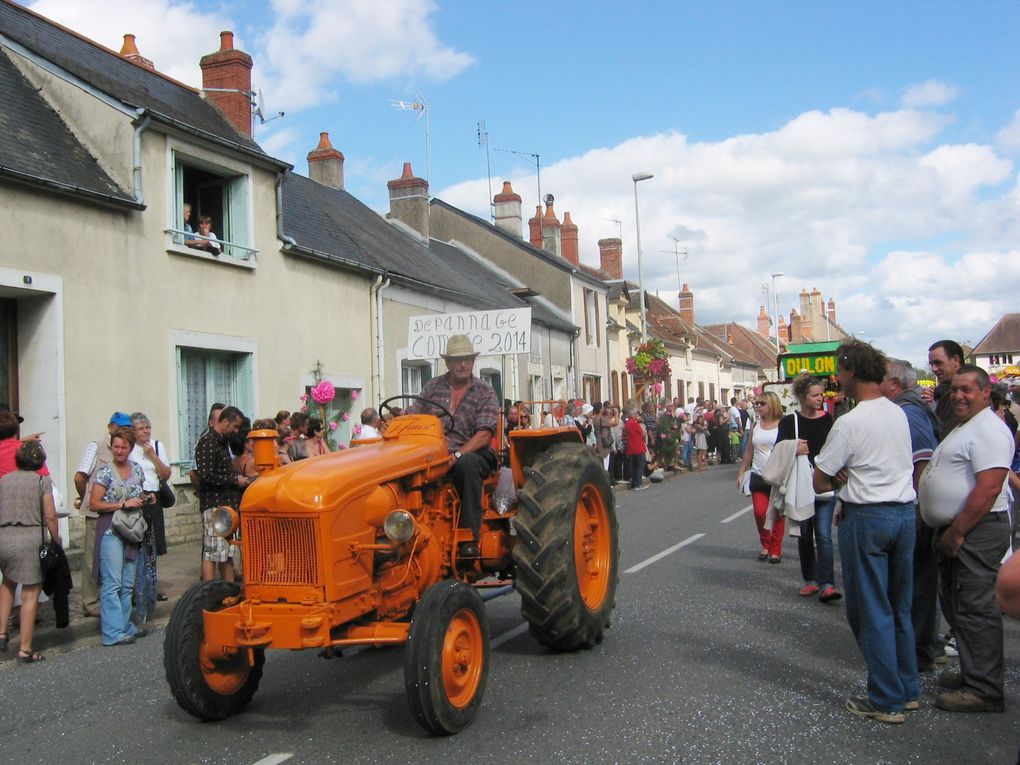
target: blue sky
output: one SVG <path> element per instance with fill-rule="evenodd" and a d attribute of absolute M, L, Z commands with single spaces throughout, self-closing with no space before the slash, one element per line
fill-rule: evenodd
<path fill-rule="evenodd" d="M 218 48 L 218 31 L 229 28 L 254 59 L 253 85 L 264 90 L 267 108 L 287 115 L 256 130 L 264 148 L 306 172 L 305 156 L 324 129 L 346 156 L 347 189 L 382 213 L 387 207 L 385 181 L 398 176 L 404 160 L 425 176 L 424 125 L 389 102 L 422 94 L 430 107 L 432 193 L 484 217 L 488 214 L 485 152 L 477 144 L 477 122 L 486 121 L 494 192 L 506 178 L 525 199 L 526 218 L 537 204 L 533 166 L 497 147 L 541 154 L 542 188 L 580 227 L 582 261 L 598 265 L 596 239 L 623 233 L 626 275 L 637 279 L 632 172 L 656 174 L 639 187 L 645 285 L 674 303 L 678 276 L 670 236 L 680 236 L 688 253 L 679 276 L 694 290 L 698 322 L 739 321 L 753 327 L 769 274 L 779 271 L 780 310 L 795 307 L 797 291 L 815 288 L 836 299 L 839 322 L 891 353 L 921 362 L 928 343 L 943 336 L 976 343 L 1003 312 L 1016 310 L 1020 245 L 1020 53 L 1020 2 L 773 2 L 425 2 L 421 0 L 287 0 L 203 4 L 161 0 L 109 0 L 98 17 L 91 2 L 41 0 L 33 8 L 115 49 L 126 31 L 160 70 L 199 85 L 198 57 Z"/>

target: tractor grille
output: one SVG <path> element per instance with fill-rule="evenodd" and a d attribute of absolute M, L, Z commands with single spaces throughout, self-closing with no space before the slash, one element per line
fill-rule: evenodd
<path fill-rule="evenodd" d="M 243 519 L 244 564 L 246 582 L 253 584 L 278 585 L 303 585 L 316 586 L 320 584 L 318 565 L 318 551 L 315 518 L 296 518 L 255 517 Z"/>

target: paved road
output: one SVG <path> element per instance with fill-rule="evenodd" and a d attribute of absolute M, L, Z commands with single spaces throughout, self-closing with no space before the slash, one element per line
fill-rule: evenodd
<path fill-rule="evenodd" d="M 1020 624 L 1007 626 L 1007 713 L 999 715 L 952 715 L 933 708 L 934 677 L 922 677 L 922 710 L 910 714 L 906 725 L 893 727 L 851 717 L 842 709 L 846 695 L 863 692 L 864 670 L 840 607 L 800 598 L 796 550 L 791 546 L 781 566 L 760 565 L 748 501 L 733 489 L 734 468 L 722 467 L 685 476 L 639 493 L 619 492 L 622 572 L 613 627 L 597 649 L 564 655 L 545 652 L 523 629 L 515 594 L 487 603 L 494 650 L 484 705 L 473 726 L 451 738 L 430 738 L 414 723 L 403 696 L 402 649 L 370 650 L 345 659 L 321 660 L 312 652 L 270 652 L 260 690 L 246 713 L 219 724 L 199 724 L 171 700 L 162 673 L 161 633 L 126 648 L 110 649 L 90 645 L 39 665 L 0 669 L 0 738 L 12 762 L 239 763 L 691 763 L 1014 763 L 1020 738 L 1016 717 L 1020 704 Z"/>

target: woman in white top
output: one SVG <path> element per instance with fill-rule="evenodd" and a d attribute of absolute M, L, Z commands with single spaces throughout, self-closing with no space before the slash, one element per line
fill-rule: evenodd
<path fill-rule="evenodd" d="M 779 422 L 783 413 L 782 406 L 777 394 L 766 392 L 755 397 L 753 404 L 758 418 L 750 432 L 750 448 L 746 450 L 738 472 L 737 485 L 742 485 L 744 475 L 750 466 L 750 486 L 754 516 L 759 536 L 761 547 L 758 560 L 778 564 L 781 560 L 782 545 L 785 528 L 785 517 L 779 514 L 772 529 L 766 529 L 764 525 L 769 504 L 771 488 L 760 476 L 777 440 Z"/>
<path fill-rule="evenodd" d="M 148 498 L 142 509 L 150 526 L 140 551 L 136 569 L 136 591 L 135 596 L 136 618 L 140 626 L 155 611 L 155 600 L 166 600 L 167 596 L 158 590 L 158 580 L 156 572 L 156 557 L 167 553 L 164 511 L 159 492 L 160 481 L 169 479 L 171 472 L 169 455 L 164 444 L 151 439 L 152 428 L 150 419 L 142 412 L 135 412 L 131 416 L 136 442 L 129 455 L 129 461 L 140 465 L 144 475 L 143 490 Z"/>

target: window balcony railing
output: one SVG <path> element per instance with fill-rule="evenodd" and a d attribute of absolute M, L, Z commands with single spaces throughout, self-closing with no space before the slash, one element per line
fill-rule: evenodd
<path fill-rule="evenodd" d="M 222 250 L 220 254 L 200 248 L 185 245 L 186 240 L 200 240 L 213 241 L 211 237 L 206 237 L 194 232 L 187 232 L 181 229 L 166 228 L 165 232 L 171 235 L 173 244 L 182 247 L 187 247 L 198 253 L 203 253 L 215 257 L 225 256 L 237 260 L 248 262 L 253 261 L 258 253 L 257 249 L 238 244 L 227 240 L 217 238 L 215 241 L 221 246 Z"/>

